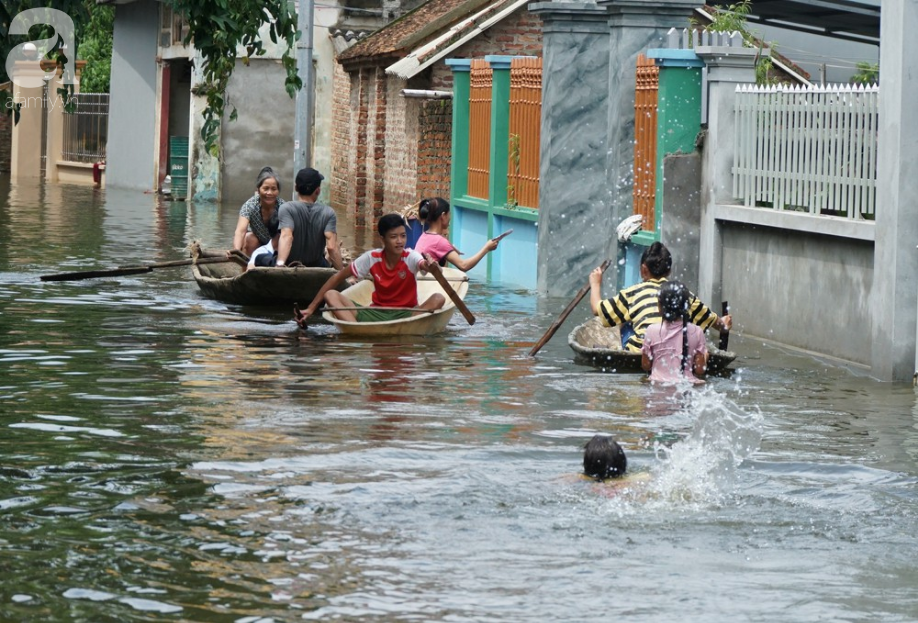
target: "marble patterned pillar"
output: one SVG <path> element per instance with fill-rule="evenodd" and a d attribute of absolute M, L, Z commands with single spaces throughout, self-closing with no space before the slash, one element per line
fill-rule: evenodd
<path fill-rule="evenodd" d="M 690 0 L 601 0 L 597 3 L 607 9 L 610 34 L 609 59 L 609 96 L 606 163 L 607 169 L 607 193 L 605 201 L 594 219 L 605 240 L 605 256 L 615 258 L 618 244 L 615 233 L 616 225 L 633 213 L 633 177 L 635 94 L 636 64 L 638 55 L 652 48 L 663 48 L 666 44 L 668 31 L 673 27 L 680 28 L 688 27 L 691 14 L 698 3 Z"/>
<path fill-rule="evenodd" d="M 555 296 L 568 296 L 586 282 L 590 270 L 604 260 L 608 246 L 605 233 L 597 228 L 598 221 L 607 217 L 605 213 L 608 200 L 605 163 L 609 89 L 609 33 L 606 10 L 592 3 L 539 2 L 528 6 L 543 21 L 543 55 L 541 128 L 537 288 L 540 293 Z"/>

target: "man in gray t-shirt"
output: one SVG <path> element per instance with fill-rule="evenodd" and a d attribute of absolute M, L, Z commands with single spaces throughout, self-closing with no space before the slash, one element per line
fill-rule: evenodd
<path fill-rule="evenodd" d="M 279 213 L 279 225 L 281 231 L 276 266 L 283 266 L 289 262 L 298 261 L 308 267 L 324 267 L 331 266 L 338 270 L 342 269 L 342 261 L 337 239 L 336 227 L 337 219 L 334 210 L 328 206 L 316 203 L 324 177 L 313 168 L 304 168 L 297 173 L 295 185 L 299 200 L 282 204 Z M 324 258 L 326 249 L 328 253 L 328 261 Z"/>

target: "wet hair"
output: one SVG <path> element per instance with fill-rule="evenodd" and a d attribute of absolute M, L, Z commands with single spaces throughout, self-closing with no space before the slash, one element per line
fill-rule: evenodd
<path fill-rule="evenodd" d="M 401 226 L 405 227 L 406 231 L 408 230 L 407 224 L 402 216 L 396 213 L 390 213 L 381 217 L 378 222 L 377 229 L 381 237 L 382 235 L 384 238 L 387 232 L 397 227 Z"/>
<path fill-rule="evenodd" d="M 649 271 L 653 277 L 658 278 L 667 276 L 671 270 L 672 266 L 672 258 L 668 249 L 661 242 L 655 242 L 643 252 L 640 263 L 646 265 Z"/>
<path fill-rule="evenodd" d="M 662 317 L 666 321 L 673 322 L 681 319 L 682 327 L 683 345 L 681 363 L 681 370 L 683 374 L 688 360 L 688 335 L 689 313 L 689 292 L 685 285 L 677 281 L 670 281 L 662 285 L 659 292 L 659 304 Z"/>
<path fill-rule="evenodd" d="M 430 224 L 436 221 L 445 213 L 450 212 L 450 204 L 444 199 L 440 197 L 423 199 L 419 205 L 418 214 L 421 219 L 427 223 Z"/>
<path fill-rule="evenodd" d="M 272 167 L 268 166 L 264 166 L 260 171 L 256 179 L 256 189 L 260 189 L 264 182 L 269 179 L 274 179 L 280 192 L 281 188 L 280 179 L 274 171 Z"/>
<path fill-rule="evenodd" d="M 620 477 L 626 473 L 627 461 L 624 451 L 612 437 L 597 434 L 585 444 L 584 449 L 583 465 L 585 474 L 598 480 Z"/>

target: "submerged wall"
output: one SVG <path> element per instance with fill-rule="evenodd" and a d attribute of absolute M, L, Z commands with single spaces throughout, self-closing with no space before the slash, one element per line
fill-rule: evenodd
<path fill-rule="evenodd" d="M 292 199 L 294 188 L 294 173 L 293 169 L 295 100 L 287 95 L 284 85 L 285 71 L 280 60 L 252 59 L 247 67 L 238 59 L 228 89 L 229 100 L 241 111 L 235 121 L 223 120 L 222 127 L 223 165 L 222 199 L 240 204 L 254 194 L 256 177 L 263 166 L 272 166 L 279 176 L 282 186 L 280 196 L 286 200 Z"/>
<path fill-rule="evenodd" d="M 873 288 L 874 246 L 873 242 L 739 223 L 724 223 L 721 228 L 723 267 L 723 291 L 730 301 L 736 330 L 746 335 L 756 336 L 865 365 L 871 365 L 871 297 Z"/>
<path fill-rule="evenodd" d="M 106 161 L 106 184 L 110 187 L 150 190 L 155 187 L 155 129 L 157 93 L 157 29 L 149 26 L 159 22 L 159 4 L 151 0 L 119 5 L 115 19 L 111 68 L 111 93 Z"/>

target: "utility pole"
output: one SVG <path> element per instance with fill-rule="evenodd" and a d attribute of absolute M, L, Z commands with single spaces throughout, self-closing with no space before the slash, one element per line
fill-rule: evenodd
<path fill-rule="evenodd" d="M 315 93 L 313 59 L 313 50 L 314 0 L 299 0 L 298 5 L 298 29 L 301 33 L 301 38 L 297 41 L 296 50 L 297 71 L 303 86 L 297 93 L 296 100 L 295 133 L 294 138 L 294 175 L 302 168 L 312 166 L 312 127 L 315 104 Z M 295 188 L 293 198 L 296 199 Z"/>

